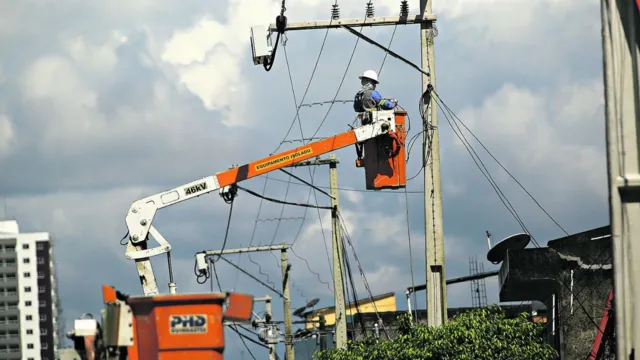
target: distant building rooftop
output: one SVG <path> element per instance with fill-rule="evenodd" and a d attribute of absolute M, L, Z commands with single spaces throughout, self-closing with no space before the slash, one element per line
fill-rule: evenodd
<path fill-rule="evenodd" d="M 0 223 L 0 234 L 17 234 L 19 233 L 19 229 L 18 222 L 15 220 L 1 220 Z"/>

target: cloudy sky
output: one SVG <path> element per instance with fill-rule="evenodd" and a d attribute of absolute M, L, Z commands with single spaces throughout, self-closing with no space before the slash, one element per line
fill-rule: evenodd
<path fill-rule="evenodd" d="M 300 144 L 296 139 L 341 133 L 354 118 L 351 105 L 304 107 L 286 139 L 325 37 L 325 30 L 290 32 L 270 73 L 251 62 L 249 26 L 271 22 L 279 12 L 279 0 L 183 1 L 150 0 L 89 2 L 24 0 L 0 2 L 0 169 L 0 191 L 7 218 L 17 218 L 23 231 L 50 231 L 55 240 L 59 287 L 68 326 L 83 312 L 99 313 L 102 282 L 132 294 L 140 294 L 134 263 L 126 260 L 119 240 L 126 232 L 124 218 L 132 201 L 267 155 Z M 608 224 L 599 7 L 597 0 L 458 0 L 433 2 L 439 31 L 436 41 L 437 90 L 442 99 L 570 234 Z M 521 230 L 472 161 L 441 113 L 439 119 L 447 277 L 467 275 L 470 255 L 484 261 L 485 270 L 496 268 L 486 262 L 486 229 L 498 239 Z M 235 203 L 227 248 L 296 241 L 291 254 L 294 308 L 317 296 L 322 307 L 332 305 L 332 287 L 327 251 L 331 229 L 327 212 L 277 205 L 241 192 Z M 405 307 L 403 291 L 411 282 L 404 192 L 372 193 L 345 190 L 340 192 L 342 209 L 354 245 L 374 294 L 396 291 L 399 309 Z M 172 244 L 174 269 L 179 291 L 208 291 L 209 285 L 198 285 L 193 274 L 194 252 L 222 247 L 229 208 L 215 193 L 158 211 L 154 224 Z M 357 38 L 343 30 L 331 30 L 304 103 L 332 100 L 344 76 L 337 99 L 350 99 L 359 86 L 358 74 L 367 69 L 380 69 L 384 53 L 361 40 L 349 65 Z M 539 243 L 564 235 L 476 143 L 471 143 Z M 421 74 L 390 56 L 382 69 L 380 91 L 398 99 L 417 125 Z M 424 281 L 424 218 L 423 177 L 409 181 L 409 218 L 416 284 Z M 331 0 L 289 0 L 286 14 L 290 22 L 329 18 Z M 240 266 L 264 281 L 279 283 L 278 254 L 261 253 L 240 259 Z M 222 261 L 218 266 L 222 287 L 261 296 L 270 291 Z M 286 174 L 274 173 L 266 183 L 265 195 L 305 203 L 309 198 L 309 187 L 288 184 Z M 417 26 L 398 26 L 391 48 L 419 65 L 419 39 Z M 354 167 L 355 150 L 338 150 L 340 187 L 364 189 L 364 174 Z M 448 306 L 465 306 L 472 302 L 468 284 L 449 286 Z M 340 1 L 341 17 L 362 17 L 366 1 Z M 397 15 L 401 3 L 396 0 L 376 0 L 376 15 Z M 228 332 L 228 359 L 247 357 L 237 336 Z M 385 44 L 390 40 L 394 27 L 364 29 L 364 33 Z M 161 287 L 166 292 L 166 260 L 163 256 L 153 260 Z M 328 168 L 317 168 L 314 182 L 328 187 Z M 498 301 L 496 278 L 487 280 L 489 302 Z M 261 193 L 266 180 L 262 177 L 242 184 Z M 413 176 L 419 168 L 418 149 L 410 161 L 408 173 Z M 294 173 L 308 180 L 310 168 L 298 168 Z M 418 0 L 408 1 L 412 14 L 418 10 Z M 326 205 L 329 198 L 317 192 L 318 203 Z M 358 295 L 366 294 L 356 273 Z M 280 302 L 274 303 L 275 315 L 282 316 Z M 264 356 L 261 349 L 251 346 L 254 353 Z"/>

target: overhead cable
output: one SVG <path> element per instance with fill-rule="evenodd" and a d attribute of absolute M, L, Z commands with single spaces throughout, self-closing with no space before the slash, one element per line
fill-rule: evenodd
<path fill-rule="evenodd" d="M 287 53 L 285 48 L 285 56 L 290 83 L 290 86 L 296 110 L 301 139 L 305 138 L 299 113 L 300 107 L 297 100 L 296 94 Z M 310 183 L 307 183 L 310 187 L 309 195 L 307 201 L 308 203 L 313 194 L 315 206 L 319 205 L 314 184 L 314 176 L 316 172 L 316 168 L 312 169 L 308 167 L 308 171 L 310 179 Z M 333 271 L 329 255 L 328 247 L 324 229 L 321 225 L 320 228 L 327 259 L 327 264 L 330 272 L 333 277 Z M 303 220 L 293 242 L 294 245 L 301 233 L 301 230 L 304 224 L 304 220 Z M 317 208 L 316 211 L 320 225 L 322 224 L 322 218 L 320 213 L 320 209 Z M 292 182 L 290 176 L 287 183 L 287 190 Z M 306 207 L 302 216 L 306 218 L 308 209 Z M 284 204 L 282 210 L 284 212 Z M 311 270 L 307 263 L 307 267 Z M 309 139 L 313 139 L 313 136 Z M 306 97 L 306 90 L 305 95 Z"/>
<path fill-rule="evenodd" d="M 311 187 L 319 191 L 324 194 L 333 199 L 335 199 L 336 198 L 325 191 L 321 189 L 313 184 L 307 182 L 299 177 L 296 176 L 283 169 L 280 169 L 280 171 L 281 171 L 296 179 L 300 181 L 306 185 Z"/>
<path fill-rule="evenodd" d="M 275 24 L 276 22 L 277 35 L 274 47 L 272 52 L 271 59 L 266 63 L 262 65 L 266 71 L 270 71 L 274 64 L 277 50 L 279 42 L 281 36 L 283 36 L 286 28 L 287 23 L 287 19 L 284 14 L 286 10 L 285 4 L 285 0 L 282 0 L 281 8 L 281 12 L 276 18 Z"/>
<path fill-rule="evenodd" d="M 336 100 L 346 77 L 350 68 L 351 64 L 359 43 L 360 38 L 358 38 L 355 43 L 341 80 L 336 91 L 332 101 Z M 311 137 L 317 136 L 316 135 L 326 120 L 332 108 L 334 103 L 332 102 L 329 107 L 322 120 L 316 130 Z M 359 34 L 362 34 L 364 27 L 360 26 Z M 368 17 L 365 15 L 364 21 L 363 25 L 367 23 L 366 22 Z M 359 33 L 354 30 L 354 32 Z"/>
<path fill-rule="evenodd" d="M 429 72 L 425 71 L 420 67 L 398 54 L 384 46 L 380 44 L 374 40 L 362 34 L 362 32 L 358 32 L 352 29 L 352 27 L 345 25 L 340 26 L 344 28 L 358 37 L 360 39 L 362 39 L 371 44 L 381 49 L 390 55 L 404 62 L 415 69 L 419 71 L 426 76 L 430 76 Z"/>
<path fill-rule="evenodd" d="M 346 280 L 344 274 L 341 274 L 341 278 L 340 281 L 347 282 L 346 291 L 347 289 L 347 298 L 349 291 L 349 286 L 351 286 L 351 290 L 353 295 L 353 302 L 355 305 L 356 310 L 356 314 L 360 323 L 362 331 L 363 336 L 366 336 L 366 327 L 363 316 L 360 310 L 359 301 L 354 279 L 346 246 L 345 235 L 343 232 L 340 240 L 340 244 L 335 244 L 335 246 L 341 246 L 343 254 L 343 264 L 346 269 Z M 373 299 L 370 300 L 374 303 Z"/>
<path fill-rule="evenodd" d="M 568 235 L 568 232 L 552 217 L 523 185 L 506 169 L 488 149 L 459 118 L 443 101 L 433 88 L 432 86 L 427 90 L 434 93 L 439 102 L 438 106 L 445 112 L 445 117 L 449 114 L 466 129 L 493 159 L 518 185 L 536 204 L 564 233 Z M 404 62 L 424 75 L 429 76 L 429 73 L 422 70 L 419 66 L 395 53 L 387 47 L 385 47 L 371 39 L 347 26 L 341 26 L 343 27 L 355 35 L 376 46 L 393 56 Z M 467 140 L 462 142 L 469 144 Z M 451 121 L 449 121 L 450 125 L 453 127 Z M 423 97 L 428 94 L 424 93 Z"/>
<path fill-rule="evenodd" d="M 325 46 L 329 31 L 329 28 L 327 28 L 313 69 L 305 89 L 301 102 L 305 99 L 317 69 L 321 57 Z M 296 112 L 288 130 L 283 139 L 272 153 L 275 153 L 278 151 L 285 141 L 299 116 L 299 107 L 297 107 Z M 261 197 L 259 204 L 258 210 L 254 224 L 252 235 L 250 239 L 249 246 L 253 244 L 257 227 L 257 219 L 259 218 L 261 211 L 263 199 Z M 265 180 L 262 191 L 262 197 L 265 194 L 267 182 L 269 178 L 269 174 L 265 174 Z M 237 283 L 239 272 L 236 271 L 234 283 Z M 257 265 L 257 263 L 251 259 L 250 254 L 247 254 L 251 262 Z M 336 0 L 334 4 L 334 8 L 337 8 L 338 4 L 338 0 Z M 242 258 L 242 253 L 238 259 L 238 266 Z M 332 16 L 330 23 L 334 20 L 334 17 Z M 283 2 L 282 8 L 285 7 Z M 285 58 L 286 56 L 286 48 L 285 50 Z M 306 214 L 306 208 L 305 210 L 305 216 Z"/>
<path fill-rule="evenodd" d="M 302 203 L 288 202 L 268 197 L 264 196 L 261 195 L 253 191 L 243 187 L 239 186 L 238 187 L 238 188 L 252 195 L 263 199 L 271 202 L 288 205 L 299 206 L 303 207 L 316 208 L 329 210 L 333 209 L 329 206 L 317 206 L 309 204 Z"/>
<path fill-rule="evenodd" d="M 380 324 L 388 339 L 391 339 L 382 320 L 376 306 L 371 289 L 365 275 L 364 271 L 353 246 L 350 236 L 346 227 L 346 223 L 341 213 L 338 210 L 338 215 L 340 222 L 341 226 L 341 230 L 343 233 L 348 245 L 351 249 L 358 268 L 363 281 L 364 286 L 368 294 L 375 313 Z"/>
<path fill-rule="evenodd" d="M 330 286 L 329 282 L 323 281 L 320 276 L 320 274 L 316 272 L 311 269 L 308 261 L 304 258 L 298 255 L 295 251 L 293 247 L 293 245 L 292 244 L 289 248 L 296 257 L 301 260 L 306 264 L 308 271 L 316 276 L 319 282 L 325 284 L 327 287 L 330 293 L 334 293 Z"/>
<path fill-rule="evenodd" d="M 442 105 L 474 138 L 497 164 L 498 166 L 506 172 L 508 176 L 512 178 L 516 183 L 531 199 L 559 229 L 563 231 L 566 235 L 570 235 L 549 213 L 521 183 L 518 179 L 507 170 L 502 164 L 491 152 L 463 122 L 459 118 L 442 100 L 437 93 L 433 92 L 439 100 Z"/>

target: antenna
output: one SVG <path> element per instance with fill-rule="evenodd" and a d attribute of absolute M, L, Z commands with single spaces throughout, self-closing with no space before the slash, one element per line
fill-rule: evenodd
<path fill-rule="evenodd" d="M 491 234 L 487 229 L 486 234 L 488 246 L 488 249 L 491 250 Z"/>
<path fill-rule="evenodd" d="M 531 239 L 530 235 L 523 233 L 518 233 L 510 236 L 502 240 L 489 250 L 487 254 L 487 260 L 494 264 L 498 264 L 502 262 L 506 255 L 507 250 L 518 250 L 526 248 Z"/>

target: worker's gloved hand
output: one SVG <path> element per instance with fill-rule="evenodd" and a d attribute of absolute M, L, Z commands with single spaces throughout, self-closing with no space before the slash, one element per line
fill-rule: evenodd
<path fill-rule="evenodd" d="M 398 105 L 398 100 L 396 99 L 392 99 L 393 104 L 394 102 L 394 107 L 397 107 Z"/>

